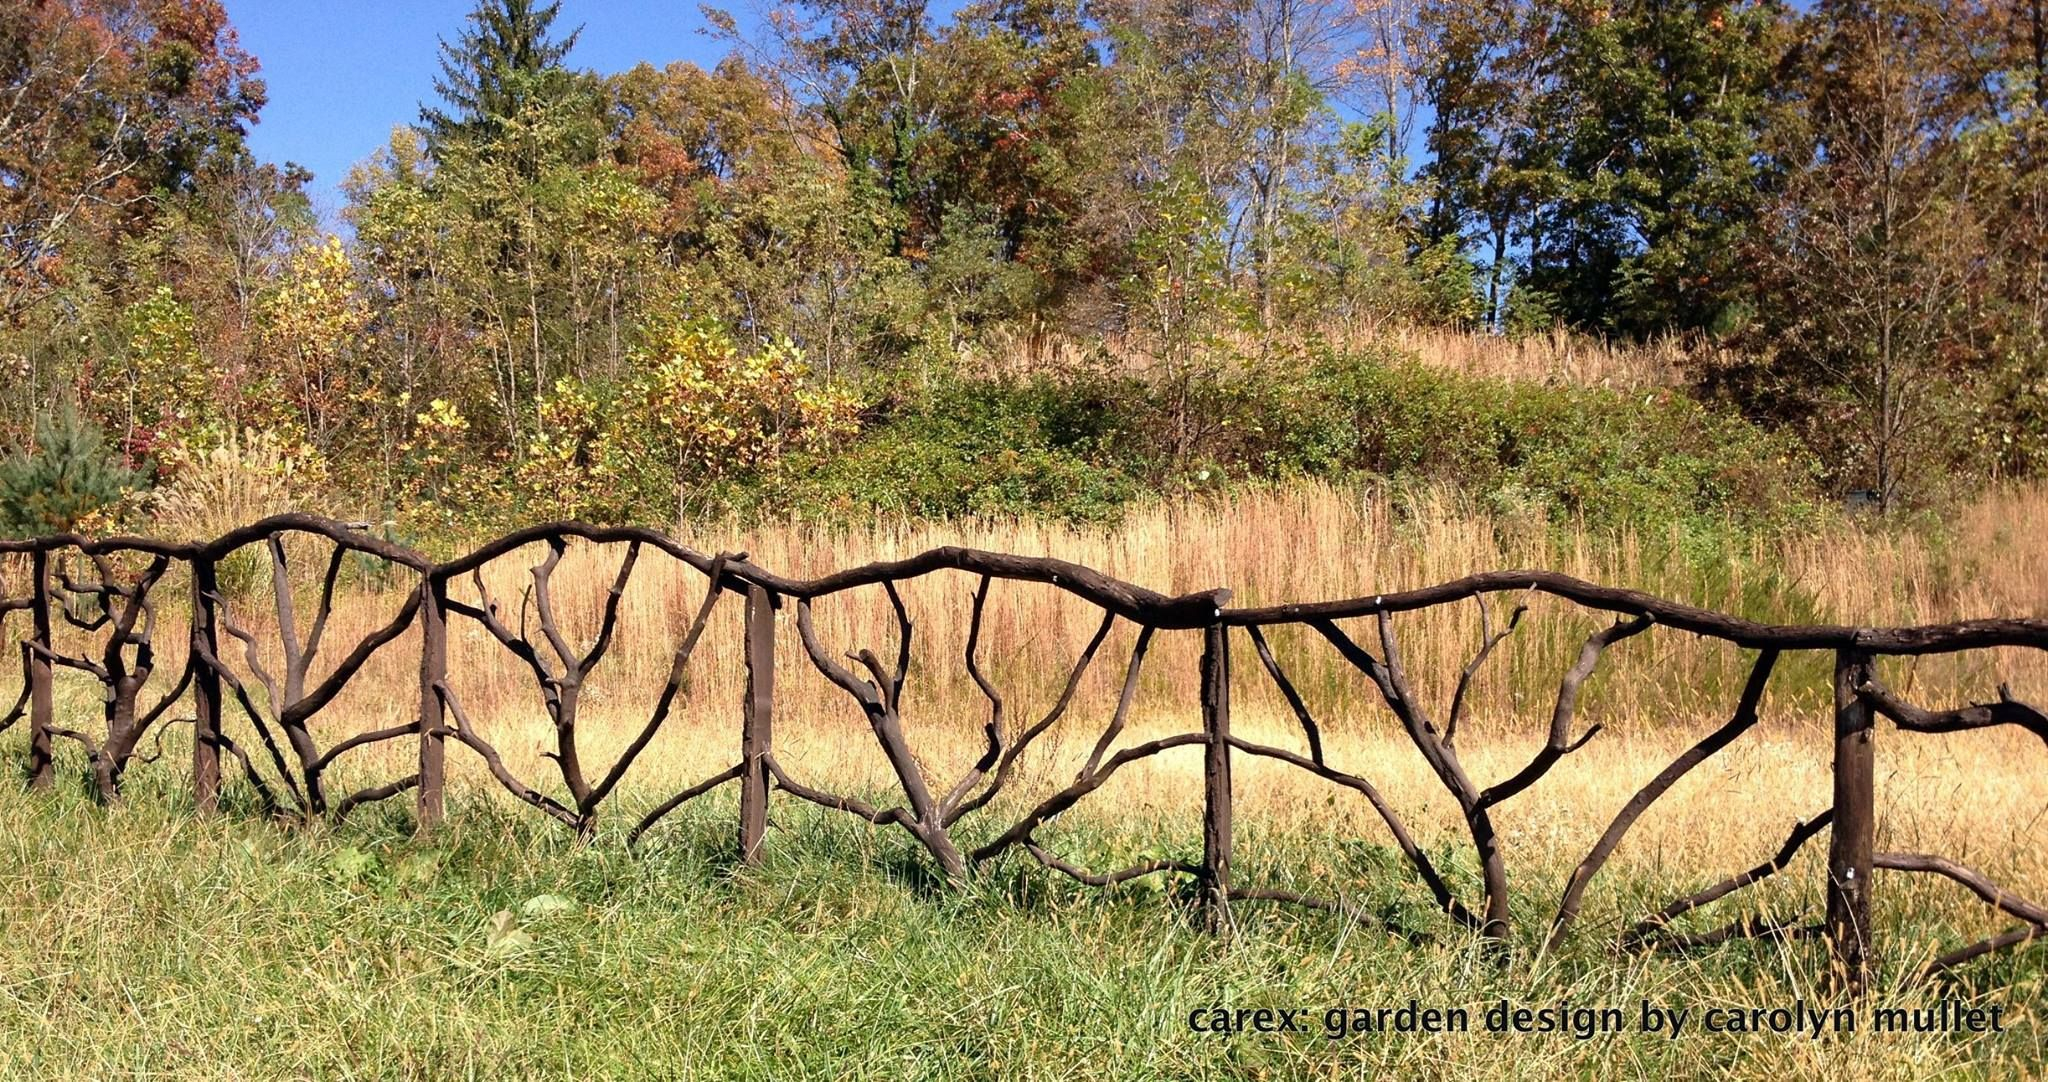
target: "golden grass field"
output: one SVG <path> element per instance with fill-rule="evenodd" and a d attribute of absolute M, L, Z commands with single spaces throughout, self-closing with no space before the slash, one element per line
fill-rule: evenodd
<path fill-rule="evenodd" d="M 1140 511 L 1115 528 L 1068 529 L 1031 523 L 703 529 L 684 540 L 708 552 L 731 547 L 784 574 L 807 575 L 944 544 L 1059 556 L 1170 594 L 1229 585 L 1240 604 L 1330 598 L 1415 587 L 1484 569 L 1540 566 L 1766 620 L 1906 624 L 1984 615 L 2048 616 L 2048 489 L 2007 489 L 1962 512 L 1944 534 L 1853 528 L 1684 560 L 1667 537 L 1596 538 L 1557 524 L 1497 521 L 1430 502 L 1397 511 L 1382 499 L 1313 486 Z M 1577 935 L 1596 944 L 1668 900 L 1765 860 L 1794 824 L 1828 805 L 1829 658 L 1786 658 L 1778 667 L 1757 728 L 1686 778 L 1640 822 L 1591 890 Z M 1676 753 L 1728 717 L 1748 659 L 1724 645 L 1654 629 L 1609 651 L 1583 697 L 1579 723 L 1607 729 L 1498 813 L 1520 926 L 1540 929 L 1571 869 L 1626 799 Z M 2048 897 L 2048 748 L 2018 731 L 1918 737 L 1880 726 L 1878 850 L 1943 852 L 2030 898 Z M 1426 897 L 1400 868 L 1362 885 L 1344 841 L 1384 842 L 1384 830 L 1362 800 L 1288 766 L 1237 756 L 1238 881 L 1324 892 L 1390 891 L 1412 904 Z M 1282 629 L 1272 642 L 1325 729 L 1331 762 L 1372 779 L 1434 852 L 1466 848 L 1455 808 L 1366 683 L 1309 633 Z M 1600 618 L 1540 597 L 1481 677 L 1460 753 L 1480 785 L 1513 772 L 1537 748 L 1560 674 Z M 704 588 L 700 574 L 646 552 L 623 601 L 618 642 L 591 682 L 580 727 L 586 763 L 608 764 L 643 719 Z M 946 572 L 904 589 L 917 631 L 903 717 L 920 760 L 945 785 L 977 755 L 987 708 L 961 663 L 974 578 Z M 1150 852 L 1199 849 L 1200 753 L 1184 748 L 1134 765 L 1038 836 L 1050 848 L 1101 871 Z M 737 757 L 740 604 L 725 599 L 691 662 L 690 696 L 620 789 L 606 830 Z M 796 778 L 887 801 L 895 784 L 856 707 L 812 669 L 787 618 L 778 629 L 777 755 Z M 1100 614 L 1053 588 L 997 583 L 990 596 L 982 659 L 1010 704 L 1013 732 L 1045 710 Z M 528 673 L 479 627 L 451 621 L 450 682 L 519 775 L 550 790 L 552 736 Z M 1113 629 L 1066 718 L 1026 758 L 1011 792 L 957 830 L 979 839 L 1070 779 L 1113 709 L 1134 630 Z M 1745 1058 L 1745 1073 L 1914 1078 L 1991 1063 L 2038 1071 L 2044 1036 L 2031 1027 L 2007 1046 L 1929 1040 L 1846 1053 L 1788 1046 Z M 1953 884 L 1887 873 L 1876 894 L 1888 973 L 2003 926 Z M 2048 696 L 2048 668 L 2031 652 L 1886 663 L 1885 680 L 1926 707 L 1948 707 L 2008 682 L 2022 698 Z M 409 717 L 418 691 L 412 635 L 394 641 L 313 724 L 322 742 Z M 1196 727 L 1196 634 L 1162 633 L 1149 658 L 1134 718 L 1119 746 Z M 1410 679 L 1439 712 L 1478 636 L 1477 610 L 1467 606 L 1396 618 Z M 1756 977 L 1716 976 L 1714 960 L 1629 964 L 1625 986 L 1735 998 L 1784 993 L 1816 959 L 1809 953 Z M 592 635 L 621 550 L 576 546 L 554 576 L 556 606 L 574 643 Z M 1242 638 L 1235 639 L 1234 728 L 1252 740 L 1300 748 L 1300 734 Z M 896 631 L 878 589 L 819 601 L 819 630 L 828 644 L 892 655 Z M 1823 839 L 1783 875 L 1706 915 L 1716 924 L 1755 906 L 1818 916 Z M 322 652 L 330 661 L 397 608 L 401 594 L 351 574 Z M 472 754 L 449 745 L 456 818 L 489 801 L 538 819 L 497 789 Z M 410 772 L 413 749 L 404 741 L 354 753 L 342 777 L 368 782 Z M 538 550 L 501 559 L 485 576 L 490 593 L 515 617 Z M 731 805 L 716 799 L 657 828 L 649 842 L 727 831 Z M 249 577 L 233 602 L 233 619 L 271 641 L 268 587 Z M 322 554 L 293 549 L 301 620 L 308 618 Z M 797 846 L 788 832 L 818 820 L 779 795 L 769 846 Z M 1543 1055 L 1524 1063 L 1530 1078 L 1596 1061 Z M 65 711 L 92 711 L 84 683 L 62 675 Z M 2037 965 L 2005 994 L 2030 1003 L 2042 984 Z M 1486 1067 L 1478 1047 L 1422 1073 Z M 900 849 L 894 829 L 847 825 L 884 849 Z M 1416 1065 L 1405 1052 L 1362 1062 Z M 176 757 L 136 772 L 177 772 Z"/>
<path fill-rule="evenodd" d="M 1966 511 L 1948 537 L 1841 530 L 1687 563 L 1661 538 L 1599 539 L 1542 523 L 1505 523 L 1427 503 L 1398 513 L 1385 500 L 1308 487 L 1143 510 L 1115 528 L 1068 529 L 1029 522 L 708 531 L 685 540 L 708 552 L 727 546 L 785 574 L 809 575 L 945 544 L 1059 556 L 1170 594 L 1230 585 L 1239 604 L 1342 597 L 1421 586 L 1489 568 L 1543 567 L 1758 618 L 1796 622 L 1921 623 L 1971 616 L 2048 614 L 2048 489 L 2009 489 Z M 1502 815 L 1514 851 L 1554 860 L 1582 849 L 1643 779 L 1730 712 L 1749 658 L 1724 644 L 1656 630 L 1610 650 L 1582 699 L 1580 726 L 1604 723 L 1606 731 Z M 1617 860 L 1732 868 L 1773 844 L 1794 821 L 1825 806 L 1829 659 L 1812 655 L 1781 661 L 1758 729 L 1667 797 Z M 2047 894 L 2031 829 L 2046 797 L 2023 733 L 1886 737 L 1887 830 L 1905 847 L 1946 835 Z M 645 552 L 623 598 L 617 642 L 587 688 L 579 732 L 587 762 L 608 763 L 644 719 L 704 588 L 701 574 L 656 552 Z M 1426 834 L 1452 830 L 1454 810 L 1366 682 L 1312 634 L 1293 628 L 1273 632 L 1274 647 L 1330 737 L 1333 762 L 1359 764 Z M 1479 784 L 1511 772 L 1535 749 L 1561 674 L 1602 617 L 1534 596 L 1529 614 L 1475 683 L 1464 745 Z M 973 576 L 942 572 L 905 586 L 916 634 L 904 714 L 914 747 L 933 776 L 956 777 L 978 754 L 987 707 L 962 665 Z M 1013 733 L 1047 709 L 1100 612 L 1050 586 L 996 583 L 987 610 L 982 663 L 1009 701 Z M 724 599 L 690 663 L 690 695 L 629 776 L 627 789 L 657 796 L 731 763 L 736 749 L 741 604 Z M 778 635 L 777 754 L 798 777 L 886 792 L 893 780 L 855 705 L 813 670 L 785 613 Z M 546 787 L 553 738 L 529 672 L 479 626 L 451 620 L 450 682 L 520 775 Z M 1074 772 L 1112 709 L 1136 629 L 1119 621 L 1084 680 L 1072 710 L 1023 761 L 1017 798 L 1050 791 Z M 2048 671 L 2031 651 L 1887 662 L 1886 680 L 1926 706 L 1950 706 L 2009 682 L 2022 697 L 2048 691 Z M 411 633 L 389 645 L 313 725 L 322 742 L 406 719 L 417 701 L 416 647 Z M 1237 782 L 1249 820 L 1298 821 L 1308 808 L 1335 833 L 1378 836 L 1363 804 L 1325 804 L 1334 788 L 1280 764 L 1246 762 Z M 1440 712 L 1480 632 L 1470 605 L 1402 615 L 1395 621 L 1411 680 Z M 1122 744 L 1195 727 L 1198 634 L 1163 633 L 1148 657 L 1132 726 Z M 1189 749 L 1140 764 L 1082 807 L 1117 818 L 1189 810 L 1199 800 L 1199 754 Z M 592 636 L 623 547 L 575 546 L 554 575 L 555 606 L 573 643 Z M 827 644 L 893 655 L 896 628 L 881 590 L 864 589 L 818 602 L 819 630 Z M 1256 739 L 1299 748 L 1300 733 L 1241 637 L 1233 687 L 1238 730 Z M 397 609 L 401 594 L 344 589 L 323 649 L 330 661 Z M 230 615 L 272 647 L 265 666 L 279 670 L 265 566 L 251 564 Z M 492 564 L 484 583 L 511 620 L 519 615 L 540 545 Z M 307 622 L 322 554 L 294 549 L 300 624 Z M 351 754 L 366 777 L 398 771 L 412 750 L 403 743 Z M 492 785 L 468 752 L 452 748 L 457 784 Z M 1517 599 L 1496 597 L 1496 619 Z M 165 644 L 167 673 L 179 646 Z"/>

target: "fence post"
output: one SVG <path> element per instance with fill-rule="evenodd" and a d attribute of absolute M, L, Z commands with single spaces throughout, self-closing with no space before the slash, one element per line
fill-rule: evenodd
<path fill-rule="evenodd" d="M 438 826 L 444 818 L 445 758 L 444 707 L 438 688 L 447 678 L 445 611 L 443 607 L 446 585 L 433 571 L 423 573 L 420 587 L 422 595 L 419 611 L 421 634 L 421 655 L 419 689 L 419 719 L 420 723 L 416 809 L 417 830 L 424 832 Z"/>
<path fill-rule="evenodd" d="M 1218 623 L 1206 627 L 1201 665 L 1201 695 L 1205 741 L 1202 897 L 1207 931 L 1215 935 L 1227 932 L 1231 926 L 1229 903 L 1232 836 L 1232 781 L 1231 777 L 1229 687 L 1230 678 L 1227 628 Z"/>
<path fill-rule="evenodd" d="M 1858 996 L 1868 986 L 1872 965 L 1869 885 L 1872 877 L 1875 823 L 1873 717 L 1856 690 L 1872 676 L 1871 655 L 1857 650 L 1842 650 L 1837 653 L 1834 686 L 1835 710 L 1834 727 L 1833 808 L 1826 901 L 1826 927 L 1832 954 L 1832 977 L 1835 988 Z"/>
<path fill-rule="evenodd" d="M 32 790 L 48 789 L 53 783 L 53 760 L 51 730 L 54 719 L 52 676 L 50 653 L 53 646 L 51 620 L 49 551 L 38 547 L 32 554 L 31 606 L 33 641 L 27 656 L 26 678 L 30 687 L 30 743 L 27 767 L 27 785 Z"/>
<path fill-rule="evenodd" d="M 775 608 L 773 598 L 762 586 L 748 585 L 745 615 L 745 657 L 747 674 L 741 747 L 742 763 L 740 798 L 739 850 L 742 863 L 758 864 L 766 830 L 770 782 L 767 758 L 772 749 L 772 716 L 774 679 Z"/>
<path fill-rule="evenodd" d="M 191 608 L 188 662 L 193 675 L 194 719 L 192 774 L 195 804 L 205 814 L 218 810 L 221 775 L 219 742 L 221 689 L 218 671 L 203 658 L 218 658 L 214 596 L 218 593 L 216 567 L 211 559 L 195 558 L 191 563 Z"/>

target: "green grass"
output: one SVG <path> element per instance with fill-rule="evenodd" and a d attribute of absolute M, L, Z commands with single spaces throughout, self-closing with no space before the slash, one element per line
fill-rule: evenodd
<path fill-rule="evenodd" d="M 1504 967 L 1438 921 L 1435 942 L 1418 947 L 1338 917 L 1240 904 L 1241 930 L 1227 945 L 1200 933 L 1169 887 L 1091 891 L 1013 863 L 956 892 L 931 885 L 900 833 L 778 803 L 765 864 L 744 870 L 730 862 L 731 806 L 714 798 L 682 812 L 635 855 L 610 836 L 580 848 L 559 827 L 477 795 L 455 801 L 449 828 L 430 842 L 414 842 L 403 807 L 376 808 L 345 828 L 280 828 L 241 814 L 195 818 L 174 781 L 150 772 L 122 808 L 100 809 L 67 781 L 53 795 L 0 790 L 0 1069 L 8 1077 L 322 1077 L 995 1078 L 1600 1077 L 1904 1077 L 2039 1074 L 2048 1052 L 2032 1011 L 2048 975 L 2040 950 L 1976 967 L 1963 985 L 1914 995 L 1959 995 L 2005 1007 L 2011 1028 L 1993 1037 L 1623 1035 L 1582 1041 L 1562 1034 L 1323 1037 L 1326 1007 L 1468 1006 L 1475 1027 L 1495 1000 L 1588 1005 L 1709 1007 L 1814 1001 L 1819 947 L 1745 944 L 1685 959 L 1616 957 L 1587 938 L 1560 957 L 1533 960 L 1527 942 Z M 1316 848 L 1311 824 L 1296 833 L 1241 832 L 1242 877 L 1271 876 L 1320 856 L 1355 875 L 1380 858 L 1370 846 Z M 1308 1008 L 1309 1033 L 1221 1038 L 1190 1031 L 1188 1013 L 1214 1006 Z M 1066 853 L 1105 855 L 1174 838 L 1162 824 L 1048 829 Z M 1888 933 L 1904 952 L 1910 931 L 1960 938 L 1942 910 L 1901 888 L 1884 895 Z M 1674 882 L 1606 884 L 1629 899 L 1667 896 Z M 1548 879 L 1519 902 L 1525 924 L 1552 898 Z M 1386 887 L 1385 905 L 1411 905 L 1413 888 Z M 1877 1002 L 1915 1002 L 1886 987 Z"/>

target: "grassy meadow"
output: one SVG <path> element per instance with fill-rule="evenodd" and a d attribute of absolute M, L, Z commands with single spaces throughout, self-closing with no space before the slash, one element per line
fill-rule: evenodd
<path fill-rule="evenodd" d="M 1662 904 L 1762 861 L 1828 800 L 1828 659 L 1788 657 L 1776 670 L 1758 727 L 1687 778 L 1647 814 L 1594 884 L 1574 940 L 1554 956 L 1536 949 L 1567 874 L 1634 790 L 1732 709 L 1749 659 L 1720 645 L 1657 630 L 1614 647 L 1587 688 L 1579 722 L 1606 730 L 1497 815 L 1513 887 L 1518 949 L 1504 967 L 1438 917 L 1361 799 L 1289 767 L 1237 756 L 1237 882 L 1326 894 L 1430 932 L 1418 945 L 1357 918 L 1243 902 L 1228 944 L 1197 932 L 1179 884 L 1151 879 L 1095 892 L 1013 855 L 958 892 L 936 888 L 908 836 L 777 796 L 763 865 L 735 867 L 731 791 L 688 805 L 628 852 L 622 836 L 641 811 L 737 756 L 740 606 L 724 601 L 691 663 L 690 697 L 622 785 L 591 847 L 498 790 L 472 754 L 451 744 L 450 825 L 417 841 L 403 800 L 363 810 L 341 828 L 264 824 L 238 784 L 219 818 L 189 814 L 179 730 L 130 775 L 130 800 L 104 810 L 83 793 L 77 749 L 61 741 L 57 793 L 0 792 L 0 1074 L 39 1077 L 1231 1078 L 1593 1076 L 1905 1078 L 2042 1073 L 2048 1040 L 2034 1015 L 2048 972 L 2040 947 L 1972 964 L 1952 984 L 1901 988 L 1916 962 L 2005 926 L 1953 883 L 1883 872 L 1875 892 L 1884 964 L 1879 1006 L 1959 997 L 2006 1012 L 2000 1034 L 1720 1034 L 1323 1034 L 1325 1009 L 1420 1005 L 1483 1011 L 1494 1003 L 1705 1009 L 1817 1003 L 1824 948 L 1812 941 L 1738 943 L 1682 956 L 1616 954 L 1614 935 Z M 1007 523 L 702 529 L 692 544 L 745 550 L 763 565 L 802 575 L 944 543 L 1062 556 L 1168 593 L 1230 585 L 1244 604 L 1415 587 L 1488 567 L 1547 567 L 1767 620 L 1888 623 L 2048 613 L 2048 489 L 2005 489 L 1934 530 L 1808 534 L 1703 553 L 1674 538 L 1483 515 L 1455 503 L 1301 486 L 1134 512 L 1113 528 Z M 2043 747 L 2021 732 L 1912 736 L 1880 731 L 1878 850 L 1943 852 L 2026 896 L 2048 897 Z M 1282 630 L 1272 644 L 1324 727 L 1331 762 L 1371 777 L 1468 899 L 1478 878 L 1453 807 L 1364 680 L 1310 636 Z M 1099 872 L 1151 856 L 1199 857 L 1200 751 L 1188 747 L 1134 765 L 1037 835 L 1049 849 Z M 1535 749 L 1562 671 L 1600 620 L 1539 598 L 1476 683 L 1461 755 L 1481 784 L 1513 773 Z M 643 719 L 702 591 L 701 577 L 649 553 L 623 599 L 619 642 L 591 682 L 581 727 L 585 760 L 608 764 Z M 947 783 L 975 758 L 987 707 L 961 665 L 973 578 L 940 574 L 904 591 L 917 628 L 903 716 L 920 760 Z M 778 634 L 777 755 L 796 779 L 889 802 L 894 783 L 856 708 L 811 669 L 791 626 Z M 1045 711 L 1100 616 L 1056 590 L 999 583 L 991 593 L 982 656 L 1019 729 Z M 454 687 L 517 774 L 548 790 L 550 735 L 528 673 L 480 629 L 457 620 L 449 644 Z M 1081 684 L 1072 711 L 1024 758 L 1012 790 L 955 829 L 965 845 L 985 840 L 1071 777 L 1113 710 L 1134 630 L 1119 623 Z M 1923 706 L 1949 707 L 2008 682 L 2021 697 L 2048 696 L 2048 671 L 2037 656 L 2005 651 L 1887 666 L 1886 682 Z M 322 743 L 408 717 L 418 664 L 410 635 L 390 645 L 313 724 Z M 1121 746 L 1196 727 L 1196 635 L 1160 635 Z M 1410 679 L 1439 712 L 1480 632 L 1469 606 L 1397 619 Z M 1782 874 L 1691 918 L 1702 929 L 1747 913 L 1818 919 L 1824 837 Z M 571 641 L 592 635 L 619 552 L 574 548 L 553 580 Z M 1300 747 L 1291 717 L 1239 637 L 1234 727 L 1253 741 Z M 400 603 L 372 568 L 351 566 L 315 676 Z M 819 630 L 828 643 L 890 655 L 895 632 L 879 590 L 819 602 Z M 1190 1030 L 1189 1013 L 1217 1006 L 1306 1009 L 1307 1033 L 1219 1036 Z M 263 567 L 231 576 L 231 617 L 263 640 L 274 637 Z M 351 753 L 331 789 L 409 772 L 404 742 Z M 484 586 L 516 615 L 533 553 L 494 564 Z M 60 713 L 96 717 L 89 682 L 61 675 Z M 304 622 L 322 559 L 294 550 Z M 160 674 L 182 660 L 166 642 Z"/>

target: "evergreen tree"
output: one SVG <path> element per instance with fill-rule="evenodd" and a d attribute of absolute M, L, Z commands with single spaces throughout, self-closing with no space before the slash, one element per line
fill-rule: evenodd
<path fill-rule="evenodd" d="M 560 11 L 560 0 L 537 4 L 532 0 L 480 0 L 455 42 L 440 41 L 442 75 L 435 79 L 435 88 L 446 107 L 421 107 L 421 123 L 432 151 L 459 137 L 496 135 L 506 119 L 516 115 L 533 94 L 547 92 L 550 74 L 563 72 L 563 61 L 581 34 L 580 26 L 558 40 L 550 35 Z"/>
<path fill-rule="evenodd" d="M 126 492 L 143 485 L 142 477 L 122 463 L 106 445 L 102 431 L 67 408 L 38 418 L 34 450 L 21 450 L 0 463 L 0 536 L 27 537 L 70 531 L 90 515 L 118 503 Z"/>

